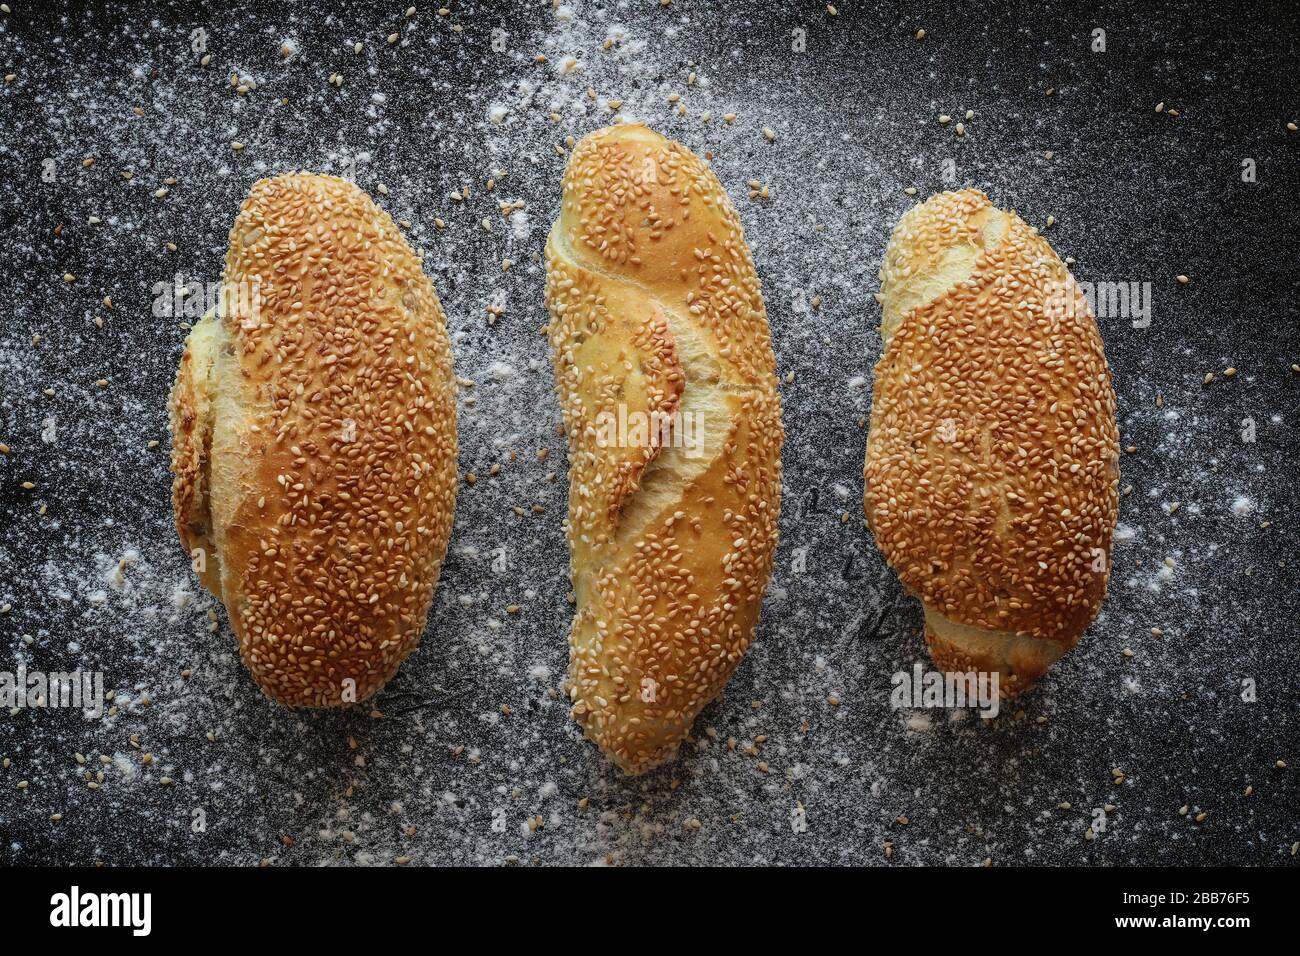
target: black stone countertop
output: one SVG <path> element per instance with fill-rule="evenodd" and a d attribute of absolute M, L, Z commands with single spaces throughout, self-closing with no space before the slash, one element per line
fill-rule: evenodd
<path fill-rule="evenodd" d="M 417 863 L 1238 864 L 1295 865 L 1300 602 L 1297 598 L 1297 149 L 1297 7 L 1242 4 L 939 5 L 817 4 L 596 3 L 420 5 L 236 3 L 211 11 L 174 3 L 69 6 L 16 1 L 0 19 L 0 443 L 0 669 L 103 671 L 116 708 L 95 721 L 67 709 L 0 711 L 0 861 L 50 863 Z M 240 663 L 223 609 L 198 587 L 172 529 L 165 402 L 187 326 L 154 304 L 175 281 L 217 283 L 232 217 L 255 178 L 297 168 L 351 175 L 404 225 L 446 307 L 459 374 L 477 383 L 458 398 L 462 471 L 481 476 L 461 489 L 453 539 L 422 646 L 374 704 L 382 713 L 288 713 L 264 699 Z M 767 295 L 786 417 L 785 496 L 777 566 L 755 645 L 676 763 L 637 780 L 622 779 L 579 734 L 558 691 L 567 657 L 566 461 L 544 337 L 542 245 L 558 206 L 566 140 L 607 124 L 618 111 L 706 153 L 738 206 Z M 1119 395 L 1123 494 L 1109 600 L 1077 650 L 996 721 L 939 710 L 891 710 L 891 675 L 926 659 L 918 604 L 903 594 L 860 519 L 865 422 L 879 347 L 878 267 L 893 223 L 926 194 L 963 185 L 977 186 L 1045 232 L 1082 283 L 1122 283 L 1139 297 L 1098 317 Z M 1095 809 L 1110 804 L 1104 832 L 1085 839 Z M 749 199 L 750 179 L 769 187 L 770 198 Z"/>

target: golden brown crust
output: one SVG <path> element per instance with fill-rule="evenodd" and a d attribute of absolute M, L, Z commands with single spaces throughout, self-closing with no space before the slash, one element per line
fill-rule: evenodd
<path fill-rule="evenodd" d="M 865 509 L 880 548 L 904 585 L 927 605 L 927 637 L 937 664 L 945 668 L 1000 670 L 1004 692 L 1012 693 L 1030 684 L 1074 644 L 1100 607 L 1106 588 L 1118 499 L 1118 444 L 1114 393 L 1099 334 L 1085 299 L 1062 262 L 1040 235 L 1014 214 L 997 211 L 982 193 L 968 190 L 938 195 L 906 215 L 894 231 L 882 270 L 885 349 L 878 363 L 865 470 Z"/>
<path fill-rule="evenodd" d="M 204 423 L 207 414 L 206 401 L 195 379 L 207 377 L 207 368 L 195 370 L 204 359 L 187 343 L 181 358 L 169 400 L 169 426 L 172 437 L 173 507 L 177 531 L 186 550 L 191 550 L 195 539 L 210 523 L 207 505 L 207 480 Z"/>
<path fill-rule="evenodd" d="M 237 302 L 234 289 L 256 289 L 255 309 L 233 307 L 195 327 L 182 360 L 172 400 L 174 493 L 178 528 L 187 547 L 207 540 L 218 567 L 214 589 L 226 605 L 246 664 L 267 695 L 289 706 L 331 707 L 365 699 L 381 687 L 419 642 L 450 533 L 457 477 L 454 382 L 446 324 L 432 284 L 392 220 L 355 186 L 338 178 L 293 173 L 255 183 L 231 231 L 223 303 Z"/>
<path fill-rule="evenodd" d="M 689 150 L 637 124 L 599 130 L 578 143 L 565 172 L 563 210 L 547 241 L 547 296 L 557 389 L 569 435 L 570 491 L 568 526 L 577 609 L 570 637 L 569 691 L 575 717 L 591 739 L 627 773 L 642 773 L 673 756 L 699 711 L 721 691 L 753 637 L 776 546 L 783 432 L 762 292 L 737 215 L 713 173 Z M 669 441 L 610 443 L 600 430 L 602 416 L 618 416 L 621 405 L 624 417 L 679 414 L 675 424 L 702 422 L 700 455 L 689 455 L 680 432 Z"/>
<path fill-rule="evenodd" d="M 169 400 L 169 423 L 172 436 L 173 507 L 177 531 L 184 548 L 191 556 L 192 563 L 204 586 L 220 597 L 220 571 L 219 558 L 209 539 L 211 520 L 208 498 L 208 462 L 211 431 L 210 396 L 207 386 L 211 371 L 211 349 L 194 347 L 188 343 L 183 352 Z"/>

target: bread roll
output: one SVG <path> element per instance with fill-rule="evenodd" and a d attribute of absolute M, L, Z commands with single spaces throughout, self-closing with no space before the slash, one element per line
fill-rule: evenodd
<path fill-rule="evenodd" d="M 906 214 L 894 230 L 881 271 L 884 351 L 877 365 L 865 470 L 865 508 L 878 545 L 906 588 L 925 603 L 926 637 L 934 662 L 947 672 L 998 672 L 1001 694 L 1010 697 L 1027 688 L 1077 642 L 1104 599 L 1118 498 L 1118 440 L 1115 398 L 1101 340 L 1087 302 L 1065 266 L 1042 237 L 1013 212 L 998 211 L 980 191 L 938 194 Z"/>
<path fill-rule="evenodd" d="M 245 664 L 268 696 L 290 707 L 333 707 L 363 700 L 380 689 L 420 640 L 452 525 L 457 472 L 453 368 L 444 317 L 432 284 L 394 223 L 357 186 L 333 177 L 294 173 L 255 183 L 231 230 L 221 307 L 196 325 L 188 338 L 171 397 L 173 497 L 178 532 L 206 587 L 225 603 Z"/>
<path fill-rule="evenodd" d="M 569 442 L 570 488 L 567 527 L 577 608 L 571 631 L 568 688 L 573 715 L 591 739 L 625 772 L 638 775 L 672 757 L 701 709 L 720 692 L 753 638 L 777 543 L 783 435 L 773 356 L 760 284 L 735 210 L 713 173 L 691 151 L 640 125 L 620 125 L 588 135 L 573 151 L 564 177 L 562 212 L 547 241 L 547 298 L 556 382 Z"/>

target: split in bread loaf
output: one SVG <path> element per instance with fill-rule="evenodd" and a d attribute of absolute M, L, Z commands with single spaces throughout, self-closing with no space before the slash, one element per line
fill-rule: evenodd
<path fill-rule="evenodd" d="M 627 124 L 596 131 L 577 144 L 565 171 L 561 212 L 546 245 L 549 334 L 570 456 L 568 531 L 577 608 L 571 631 L 568 684 L 573 714 L 586 733 L 624 772 L 640 774 L 673 756 L 698 714 L 723 688 L 753 638 L 777 543 L 783 435 L 772 350 L 760 285 L 736 212 L 715 176 L 691 151 L 641 125 Z M 608 426 L 622 414 L 624 420 L 673 423 L 636 436 Z M 701 426 L 694 449 L 684 439 L 682 429 Z"/>
<path fill-rule="evenodd" d="M 170 402 L 174 510 L 179 534 L 205 586 L 225 604 L 245 663 L 267 696 L 292 707 L 333 707 L 363 700 L 381 688 L 420 640 L 449 537 L 457 482 L 457 450 L 452 360 L 444 317 L 432 284 L 393 221 L 356 186 L 338 178 L 301 173 L 255 183 L 231 230 L 221 306 L 194 327 L 186 343 Z"/>
<path fill-rule="evenodd" d="M 1001 694 L 1011 697 L 1028 687 L 1077 642 L 1105 598 L 1118 500 L 1118 439 L 1115 396 L 1100 336 L 1085 297 L 1046 240 L 1014 213 L 999 210 L 979 191 L 938 194 L 906 214 L 895 228 L 882 266 L 883 352 L 877 365 L 865 468 L 865 511 L 878 545 L 906 588 L 924 601 L 926 638 L 934 660 L 945 672 L 998 672 Z"/>

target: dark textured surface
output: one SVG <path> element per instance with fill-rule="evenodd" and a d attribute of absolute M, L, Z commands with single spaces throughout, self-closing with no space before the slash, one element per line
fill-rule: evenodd
<path fill-rule="evenodd" d="M 542 4 L 454 6 L 451 14 L 258 3 L 203 13 L 165 2 L 136 10 L 20 3 L 0 19 L 0 157 L 0 443 L 0 641 L 4 668 L 103 670 L 118 710 L 96 722 L 56 709 L 0 715 L 0 861 L 55 863 L 447 862 L 886 863 L 955 863 L 1295 863 L 1300 667 L 1295 526 L 1300 338 L 1296 310 L 1297 76 L 1296 6 L 1107 4 L 1095 10 L 963 8 L 796 5 L 726 9 L 635 0 L 624 7 L 575 2 L 571 20 Z M 186 327 L 151 310 L 156 282 L 217 281 L 237 204 L 256 177 L 295 168 L 342 173 L 353 157 L 358 182 L 408 227 L 448 311 L 460 375 L 461 467 L 481 477 L 461 493 L 452 545 L 423 645 L 375 704 L 383 714 L 289 714 L 263 699 L 240 664 L 222 611 L 197 587 L 171 528 L 165 400 Z M 786 486 L 779 560 L 756 645 L 676 763 L 639 780 L 622 780 L 578 734 L 559 699 L 568 624 L 564 452 L 543 336 L 541 246 L 558 204 L 563 142 L 610 121 L 604 98 L 711 157 L 740 210 L 767 295 L 786 412 Z M 892 224 L 918 198 L 955 184 L 976 186 L 1041 226 L 1081 280 L 1151 283 L 1151 327 L 1114 316 L 1099 319 L 1119 395 L 1123 496 L 1110 599 L 1084 641 L 1037 689 L 993 722 L 889 708 L 890 675 L 925 658 L 918 606 L 902 594 L 861 523 L 863 424 L 879 342 L 876 274 Z M 1106 832 L 1083 839 L 1093 808 L 1111 803 Z M 962 138 L 936 117 L 977 111 Z M 202 27 L 213 61 L 201 69 L 190 31 Z M 523 200 L 526 218 L 503 219 L 497 201 Z M 232 71 L 257 80 L 245 97 L 229 85 Z M 770 200 L 747 199 L 750 178 L 770 186 Z M 1105 53 L 1089 50 L 1096 27 L 1107 30 Z M 1242 182 L 1243 159 L 1255 160 L 1258 182 Z M 491 49 L 492 28 L 508 32 L 505 51 Z M 556 67 L 570 53 L 581 67 L 566 77 Z M 628 34 L 603 50 L 612 23 Z M 506 312 L 488 325 L 494 295 Z"/>

